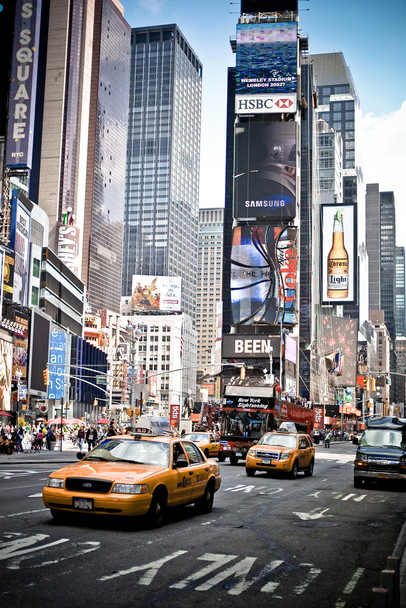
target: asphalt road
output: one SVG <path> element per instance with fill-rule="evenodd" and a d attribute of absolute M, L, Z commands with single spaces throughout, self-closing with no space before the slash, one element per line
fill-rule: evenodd
<path fill-rule="evenodd" d="M 41 490 L 48 473 L 62 465 L 16 458 L 0 464 L 0 600 L 2 606 L 30 608 L 45 605 L 64 607 L 175 607 L 277 607 L 360 608 L 370 605 L 372 587 L 379 585 L 381 571 L 393 549 L 405 519 L 405 494 L 399 487 L 375 486 L 359 489 L 353 487 L 353 460 L 356 446 L 348 443 L 334 445 L 328 450 L 320 446 L 316 447 L 316 463 L 313 477 L 299 476 L 296 480 L 269 477 L 262 473 L 248 479 L 243 462 L 233 467 L 227 462 L 221 464 L 222 486 L 216 495 L 212 514 L 197 516 L 192 505 L 171 512 L 165 525 L 158 530 L 146 531 L 140 523 L 130 525 L 122 520 L 90 519 L 85 518 L 67 523 L 55 523 L 41 502 Z"/>

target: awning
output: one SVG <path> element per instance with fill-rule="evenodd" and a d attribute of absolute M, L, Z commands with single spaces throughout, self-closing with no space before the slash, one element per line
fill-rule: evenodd
<path fill-rule="evenodd" d="M 8 412 L 4 411 L 0 411 L 0 416 L 12 417 L 12 414 Z"/>

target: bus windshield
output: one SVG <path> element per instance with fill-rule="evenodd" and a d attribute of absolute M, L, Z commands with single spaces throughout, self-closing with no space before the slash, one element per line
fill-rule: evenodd
<path fill-rule="evenodd" d="M 265 433 L 273 430 L 274 417 L 272 413 L 266 413 L 258 411 L 222 411 L 221 427 L 222 437 L 244 437 L 252 439 L 259 439 Z"/>

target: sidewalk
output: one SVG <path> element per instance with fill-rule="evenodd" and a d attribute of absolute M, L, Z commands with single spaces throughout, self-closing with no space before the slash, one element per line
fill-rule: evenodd
<path fill-rule="evenodd" d="M 0 454 L 0 466 L 5 464 L 20 465 L 18 464 L 30 465 L 39 463 L 66 464 L 77 461 L 76 455 L 79 451 L 78 446 L 73 446 L 70 440 L 65 440 L 62 445 L 62 451 L 60 450 L 60 446 L 57 442 L 55 449 L 51 451 L 44 449 L 39 452 L 30 451 L 29 453 L 14 452 L 10 455 Z M 87 452 L 87 444 L 82 450 Z"/>

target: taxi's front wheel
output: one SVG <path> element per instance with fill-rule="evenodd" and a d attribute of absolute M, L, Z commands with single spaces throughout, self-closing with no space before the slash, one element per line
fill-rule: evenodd
<path fill-rule="evenodd" d="M 212 509 L 214 498 L 214 482 L 209 482 L 202 497 L 195 502 L 195 506 L 196 510 L 200 513 L 210 513 Z"/>
<path fill-rule="evenodd" d="M 163 490 L 156 490 L 153 495 L 150 506 L 147 516 L 146 515 L 148 527 L 153 528 L 160 527 L 163 523 L 166 511 L 167 502 L 165 494 Z"/>

